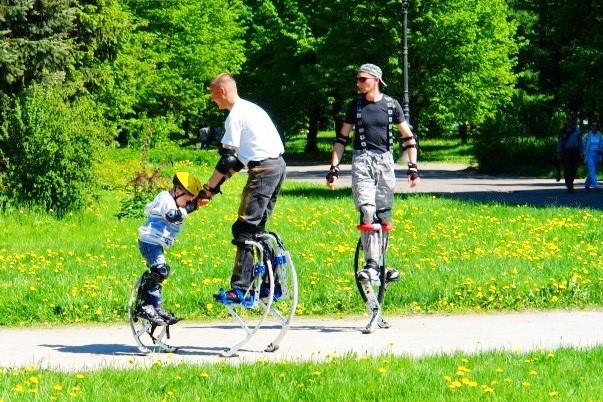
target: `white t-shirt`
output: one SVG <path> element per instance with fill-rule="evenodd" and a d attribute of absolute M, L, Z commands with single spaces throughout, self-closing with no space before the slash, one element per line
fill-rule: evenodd
<path fill-rule="evenodd" d="M 276 128 L 268 115 L 262 108 L 255 104 L 243 99 L 238 99 L 233 106 L 225 122 L 225 133 L 221 141 L 224 146 L 235 148 L 237 152 L 238 158 L 245 166 L 250 161 L 260 161 L 269 158 L 275 158 L 284 153 L 284 147 L 278 132 Z"/>

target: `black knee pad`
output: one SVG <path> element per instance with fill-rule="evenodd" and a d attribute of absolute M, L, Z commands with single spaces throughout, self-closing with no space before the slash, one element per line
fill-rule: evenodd
<path fill-rule="evenodd" d="M 245 244 L 245 241 L 249 240 L 253 240 L 256 232 L 257 226 L 241 220 L 237 220 L 232 226 L 231 230 L 232 230 L 233 241 L 232 242 L 233 244 L 238 245 Z"/>
<path fill-rule="evenodd" d="M 376 209 L 374 205 L 366 204 L 364 204 L 359 207 L 360 213 L 360 223 L 363 224 L 369 224 L 374 222 Z"/>
<path fill-rule="evenodd" d="M 168 264 L 157 264 L 159 265 L 154 265 L 150 267 L 150 272 L 149 277 L 150 279 L 155 281 L 161 283 L 166 279 L 168 278 L 170 272 L 170 268 Z"/>
<path fill-rule="evenodd" d="M 376 222 L 379 223 L 387 223 L 391 222 L 392 211 L 388 208 L 389 209 L 383 209 L 377 210 L 376 215 Z"/>

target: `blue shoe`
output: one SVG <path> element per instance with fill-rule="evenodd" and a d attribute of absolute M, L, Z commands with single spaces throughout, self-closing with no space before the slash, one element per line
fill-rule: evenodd
<path fill-rule="evenodd" d="M 214 294 L 213 296 L 216 301 L 223 304 L 240 304 L 246 307 L 252 307 L 254 302 L 252 293 L 251 291 L 247 298 L 244 297 L 244 292 L 240 289 L 232 289 L 228 291 L 224 291 L 221 287 L 218 294 Z"/>
<path fill-rule="evenodd" d="M 269 294 L 270 289 L 268 284 L 266 283 L 262 283 L 260 287 L 260 298 L 266 298 L 270 295 Z M 274 290 L 273 299 L 275 301 L 279 300 L 282 296 L 282 289 L 280 283 L 276 283 Z"/>

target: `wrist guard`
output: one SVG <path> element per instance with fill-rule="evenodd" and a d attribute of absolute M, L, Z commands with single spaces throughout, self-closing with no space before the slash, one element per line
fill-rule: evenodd
<path fill-rule="evenodd" d="M 326 175 L 326 179 L 328 183 L 333 183 L 334 179 L 339 177 L 339 172 L 340 170 L 338 164 L 337 166 L 331 165 L 329 173 Z"/>
<path fill-rule="evenodd" d="M 220 189 L 220 185 L 219 185 L 214 188 L 211 188 L 207 183 L 203 185 L 203 189 L 213 195 L 222 193 Z"/>
<path fill-rule="evenodd" d="M 418 171 L 417 164 L 408 162 L 408 169 L 406 173 L 412 182 L 413 181 L 421 176 L 419 175 Z"/>
<path fill-rule="evenodd" d="M 198 201 L 198 197 L 195 197 L 194 199 L 186 203 L 184 207 L 184 208 L 188 215 L 189 214 L 197 210 L 198 206 L 197 199 Z"/>

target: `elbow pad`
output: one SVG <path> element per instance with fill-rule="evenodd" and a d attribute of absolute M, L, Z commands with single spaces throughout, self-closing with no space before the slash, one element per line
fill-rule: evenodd
<path fill-rule="evenodd" d="M 411 148 L 417 148 L 416 141 L 413 134 L 413 136 L 409 137 L 404 137 L 400 138 L 400 140 L 403 150 L 404 151 Z M 408 144 L 407 143 L 409 142 L 412 141 L 412 143 Z"/>
<path fill-rule="evenodd" d="M 168 211 L 165 216 L 165 218 L 168 222 L 172 223 L 181 222 L 187 216 L 187 212 L 182 208 L 176 208 L 178 209 L 173 209 Z"/>
<path fill-rule="evenodd" d="M 225 148 L 221 148 L 219 152 L 221 157 L 216 166 L 215 169 L 222 174 L 228 177 L 232 176 L 231 175 L 230 170 L 233 170 L 237 172 L 241 170 L 244 166 L 238 159 L 234 150 Z"/>
<path fill-rule="evenodd" d="M 343 136 L 342 134 L 338 134 L 335 139 L 334 138 L 333 144 L 338 143 L 342 144 L 345 147 L 349 141 L 350 139 L 350 137 Z"/>

